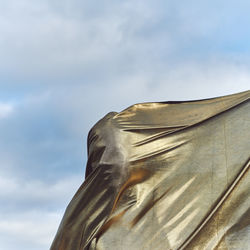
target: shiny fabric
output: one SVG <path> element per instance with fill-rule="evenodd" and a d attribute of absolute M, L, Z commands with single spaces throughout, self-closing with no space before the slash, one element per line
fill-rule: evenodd
<path fill-rule="evenodd" d="M 91 130 L 88 137 L 88 160 L 85 180 L 68 206 L 50 250 L 119 250 L 208 249 L 250 249 L 250 199 L 249 195 L 250 181 L 250 91 L 223 97 L 197 101 L 146 103 L 136 104 L 119 113 L 111 112 L 98 122 Z"/>

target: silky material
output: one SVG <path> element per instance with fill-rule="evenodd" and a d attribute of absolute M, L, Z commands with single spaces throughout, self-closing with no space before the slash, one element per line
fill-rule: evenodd
<path fill-rule="evenodd" d="M 194 101 L 142 103 L 134 105 L 119 113 L 113 112 L 109 113 L 90 130 L 88 137 L 88 159 L 86 171 L 86 179 L 73 198 L 67 208 L 50 250 L 102 250 L 197 249 L 240 249 L 245 250 L 250 248 L 250 199 L 249 195 L 250 179 L 250 90 L 238 94 L 210 99 Z"/>

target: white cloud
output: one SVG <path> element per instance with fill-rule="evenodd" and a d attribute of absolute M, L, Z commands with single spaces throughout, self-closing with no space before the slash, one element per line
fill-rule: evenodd
<path fill-rule="evenodd" d="M 19 180 L 14 177 L 0 176 L 0 202 L 3 206 L 0 209 L 0 248 L 9 250 L 14 249 L 23 249 L 27 250 L 40 249 L 48 249 L 56 232 L 67 205 L 82 182 L 83 177 L 79 176 L 72 176 L 66 179 L 53 183 L 46 183 L 39 180 Z"/>
<path fill-rule="evenodd" d="M 219 10 L 215 8 L 213 3 L 193 4 L 186 3 L 176 4 L 170 1 L 153 3 L 149 1 L 140 1 L 112 2 L 103 5 L 99 3 L 94 8 L 94 3 L 87 1 L 83 2 L 77 1 L 42 1 L 35 2 L 24 0 L 17 1 L 13 0 L 1 9 L 0 22 L 0 49 L 1 55 L 0 63 L 3 74 L 9 74 L 14 71 L 14 76 L 16 81 L 37 83 L 42 81 L 44 85 L 60 85 L 66 81 L 72 85 L 76 83 L 85 84 L 90 84 L 98 78 L 99 82 L 103 79 L 109 80 L 112 75 L 121 76 L 128 75 L 141 70 L 146 72 L 149 68 L 156 71 L 163 66 L 175 66 L 174 61 L 192 60 L 196 55 L 198 63 L 206 62 L 212 56 L 226 56 L 224 48 L 218 48 L 222 38 L 218 35 L 222 24 L 227 27 L 232 24 L 222 17 Z M 220 7 L 224 7 L 231 13 L 234 6 L 223 1 Z M 232 15 L 234 21 L 238 16 Z"/>
<path fill-rule="evenodd" d="M 13 177 L 9 177 L 1 175 L 0 178 L 0 200 L 2 204 L 5 204 L 12 208 L 17 205 L 21 208 L 26 209 L 38 208 L 45 209 L 48 207 L 51 209 L 56 209 L 61 206 L 66 206 L 80 185 L 83 181 L 84 177 L 82 176 L 69 176 L 68 178 L 53 182 L 49 183 L 41 180 L 37 180 L 31 179 L 32 180 L 19 179 L 15 176 Z M 8 206 L 6 208 L 8 211 Z M 5 208 L 3 206 L 2 210 Z"/>
<path fill-rule="evenodd" d="M 6 214 L 0 217 L 0 248 L 3 249 L 10 250 L 14 249 L 37 250 L 48 249 L 51 244 L 57 229 L 62 216 L 62 212 L 48 212 L 36 210 L 21 213 L 9 214 L 6 218 Z"/>
<path fill-rule="evenodd" d="M 0 119 L 3 118 L 5 118 L 10 115 L 13 111 L 14 110 L 13 105 L 10 104 L 0 103 Z"/>

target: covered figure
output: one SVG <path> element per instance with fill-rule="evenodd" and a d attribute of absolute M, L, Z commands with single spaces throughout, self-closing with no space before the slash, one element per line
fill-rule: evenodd
<path fill-rule="evenodd" d="M 86 171 L 86 179 L 73 198 L 67 208 L 50 250 L 122 250 L 205 249 L 209 250 L 216 249 L 250 249 L 250 136 L 250 90 L 239 94 L 204 100 L 176 102 L 143 103 L 134 105 L 119 113 L 111 112 L 102 119 L 90 130 L 88 138 L 88 161 Z"/>

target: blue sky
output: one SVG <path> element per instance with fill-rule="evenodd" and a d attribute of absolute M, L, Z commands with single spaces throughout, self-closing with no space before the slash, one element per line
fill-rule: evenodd
<path fill-rule="evenodd" d="M 250 2 L 241 0 L 179 1 L 160 0 L 156 1 L 118 1 L 42 0 L 0 0 L 0 165 L 0 250 L 37 250 L 48 249 L 55 234 L 66 206 L 84 179 L 86 159 L 86 138 L 89 130 L 102 116 L 111 111 L 120 111 L 134 103 L 150 101 L 185 100 L 206 98 L 229 94 L 250 89 L 250 14 Z"/>

